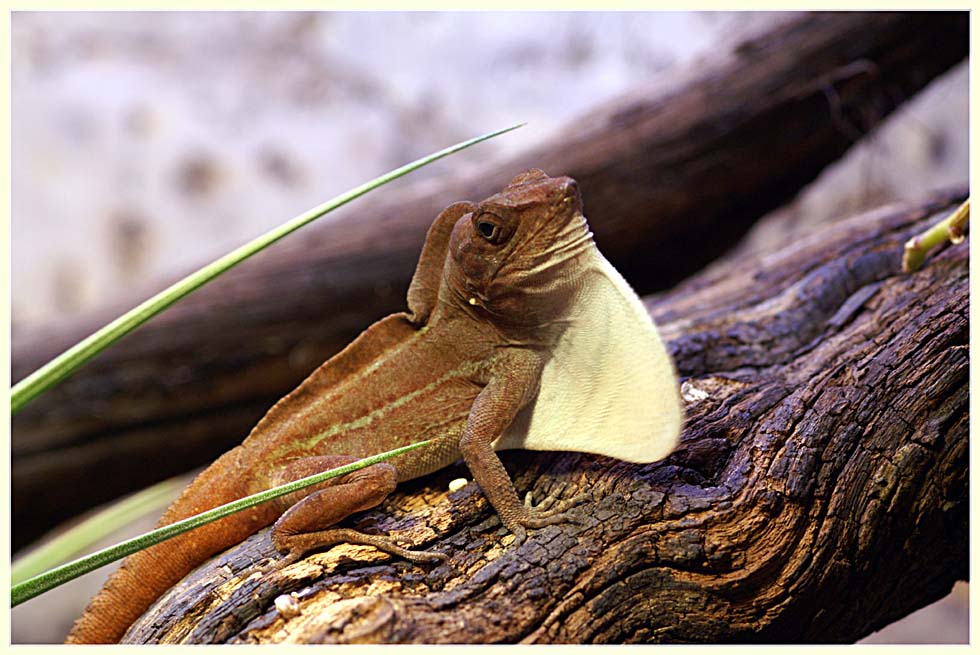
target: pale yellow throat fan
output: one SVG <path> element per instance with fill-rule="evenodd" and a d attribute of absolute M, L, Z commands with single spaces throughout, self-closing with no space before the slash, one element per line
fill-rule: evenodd
<path fill-rule="evenodd" d="M 675 369 L 653 322 L 634 291 L 593 244 L 575 299 L 571 304 L 567 325 L 542 373 L 538 396 L 524 408 L 494 445 L 496 450 L 519 448 L 534 450 L 588 452 L 637 463 L 653 462 L 664 458 L 677 446 L 683 423 L 683 408 Z"/>

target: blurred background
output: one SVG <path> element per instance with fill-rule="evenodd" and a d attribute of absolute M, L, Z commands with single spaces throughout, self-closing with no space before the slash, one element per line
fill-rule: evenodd
<path fill-rule="evenodd" d="M 662 12 L 640 13 L 303 13 L 228 12 L 142 13 L 15 12 L 12 23 L 12 338 L 121 302 L 147 296 L 170 281 L 306 209 L 397 165 L 476 134 L 526 120 L 526 127 L 413 174 L 413 180 L 467 166 L 541 142 L 584 111 L 652 79 L 678 74 L 745 32 L 782 17 L 774 13 Z M 968 180 L 968 62 L 963 62 L 898 110 L 782 211 L 790 223 L 805 225 Z M 865 639 L 875 643 L 966 642 L 968 638 L 968 586 L 960 583 L 949 597 Z M 63 617 L 37 600 L 13 611 L 13 641 L 58 641 L 84 601 L 61 597 Z M 77 593 L 86 597 L 100 584 L 93 574 Z"/>

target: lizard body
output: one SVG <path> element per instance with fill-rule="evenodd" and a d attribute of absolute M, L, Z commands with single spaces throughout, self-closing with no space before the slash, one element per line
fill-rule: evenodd
<path fill-rule="evenodd" d="M 366 543 L 417 562 L 445 559 L 441 554 L 406 550 L 385 538 L 332 527 L 348 515 L 377 505 L 401 482 L 441 469 L 462 457 L 506 527 L 523 542 L 527 530 L 569 519 L 562 506 L 545 513 L 524 507 L 495 450 L 514 448 L 591 451 L 633 461 L 653 461 L 667 455 L 676 443 L 682 419 L 676 381 L 670 361 L 640 301 L 594 247 L 574 180 L 533 170 L 520 174 L 501 192 L 477 204 L 462 202 L 447 207 L 430 227 L 408 295 L 408 311 L 380 319 L 268 411 L 241 445 L 229 451 L 198 476 L 160 519 L 161 526 L 252 493 L 402 445 L 433 438 L 428 446 L 215 522 L 128 557 L 91 602 L 70 633 L 68 643 L 115 643 L 156 598 L 206 559 L 273 522 L 272 543 L 289 558 L 337 542 Z"/>

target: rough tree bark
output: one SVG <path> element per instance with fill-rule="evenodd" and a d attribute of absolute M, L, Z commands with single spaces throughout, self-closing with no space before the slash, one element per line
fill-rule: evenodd
<path fill-rule="evenodd" d="M 576 120 L 555 139 L 505 161 L 494 161 L 443 179 L 378 194 L 379 201 L 356 207 L 278 246 L 168 311 L 19 413 L 13 421 L 12 466 L 13 542 L 18 549 L 58 523 L 100 502 L 210 461 L 240 440 L 273 403 L 376 318 L 400 308 L 427 226 L 440 209 L 458 199 L 479 199 L 497 190 L 518 171 L 532 166 L 578 178 L 599 246 L 641 293 L 666 288 L 717 256 L 766 211 L 781 205 L 907 97 L 967 55 L 967 13 L 872 13 L 799 14 L 701 64 L 686 77 L 651 86 Z M 17 380 L 118 313 L 111 310 L 76 324 L 14 337 L 12 377 Z M 154 467 L 132 466 L 152 459 Z"/>
<path fill-rule="evenodd" d="M 407 485 L 376 510 L 362 515 L 353 523 L 392 532 L 415 545 L 448 553 L 452 563 L 428 568 L 393 559 L 368 547 L 342 545 L 280 570 L 266 531 L 260 533 L 193 572 L 130 630 L 128 642 L 590 642 L 852 642 L 943 595 L 968 572 L 968 244 L 949 247 L 912 276 L 900 273 L 901 245 L 965 194 L 952 192 L 915 206 L 891 206 L 848 220 L 759 259 L 729 261 L 648 302 L 682 374 L 688 418 L 680 449 L 659 464 L 634 465 L 596 456 L 564 453 L 504 454 L 520 490 L 533 490 L 536 497 L 571 497 L 588 489 L 593 501 L 580 508 L 583 522 L 533 531 L 527 542 L 515 549 L 475 484 L 446 495 L 447 481 L 467 473 L 461 466 Z"/>

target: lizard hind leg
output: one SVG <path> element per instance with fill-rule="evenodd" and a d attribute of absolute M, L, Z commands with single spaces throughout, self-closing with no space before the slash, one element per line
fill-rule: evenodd
<path fill-rule="evenodd" d="M 291 561 L 312 550 L 340 543 L 350 543 L 370 545 L 390 554 L 415 562 L 446 561 L 446 556 L 440 553 L 413 551 L 398 545 L 389 537 L 362 533 L 352 529 L 331 527 L 351 514 L 377 506 L 394 490 L 397 480 L 396 468 L 386 463 L 378 463 L 329 482 L 298 500 L 291 494 L 278 500 L 285 510 L 273 526 L 272 544 Z M 278 470 L 271 478 L 274 486 L 356 461 L 356 457 L 340 456 L 312 456 L 293 460 Z"/>

